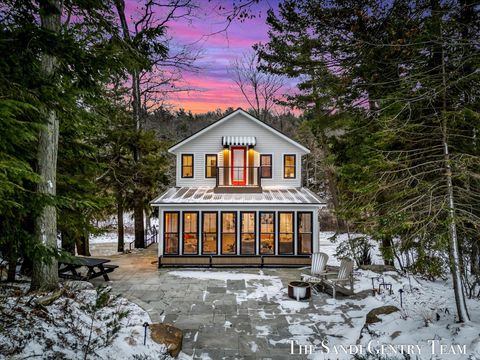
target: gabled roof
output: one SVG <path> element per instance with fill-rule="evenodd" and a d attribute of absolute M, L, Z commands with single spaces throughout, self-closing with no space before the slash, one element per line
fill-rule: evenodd
<path fill-rule="evenodd" d="M 293 140 L 286 135 L 260 120 L 254 117 L 247 112 L 240 108 L 238 109 L 209 125 L 188 137 L 179 142 L 168 149 L 168 151 L 172 153 L 179 148 L 206 132 L 218 126 L 227 121 L 233 117 L 238 114 L 242 114 L 248 119 L 258 124 L 283 139 L 300 149 L 306 153 L 310 153 L 310 150 L 297 142 Z"/>

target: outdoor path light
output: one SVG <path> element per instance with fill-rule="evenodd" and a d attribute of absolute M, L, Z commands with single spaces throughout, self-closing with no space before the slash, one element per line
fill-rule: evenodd
<path fill-rule="evenodd" d="M 146 338 L 147 332 L 147 328 L 149 325 L 146 321 L 143 325 L 144 329 L 144 345 L 146 345 Z"/>

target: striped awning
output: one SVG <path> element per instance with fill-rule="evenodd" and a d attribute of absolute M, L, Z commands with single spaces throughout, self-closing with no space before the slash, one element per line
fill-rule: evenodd
<path fill-rule="evenodd" d="M 223 136 L 222 139 L 222 145 L 225 146 L 255 146 L 256 144 L 256 137 L 252 136 Z"/>

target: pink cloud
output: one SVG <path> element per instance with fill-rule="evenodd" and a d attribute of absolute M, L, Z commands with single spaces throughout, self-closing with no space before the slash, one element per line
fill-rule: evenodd
<path fill-rule="evenodd" d="M 235 86 L 228 71 L 229 64 L 236 58 L 241 57 L 244 52 L 251 51 L 252 45 L 258 42 L 264 42 L 268 40 L 267 32 L 268 28 L 265 23 L 266 13 L 270 6 L 276 7 L 277 1 L 261 2 L 253 10 L 256 17 L 242 22 L 235 21 L 231 23 L 227 31 L 212 35 L 211 34 L 224 28 L 226 19 L 213 10 L 211 6 L 217 6 L 222 2 L 222 0 L 199 2 L 200 6 L 206 5 L 189 21 L 182 19 L 168 23 L 168 33 L 177 44 L 194 44 L 202 49 L 202 56 L 197 63 L 200 68 L 199 72 L 185 72 L 182 77 L 186 87 L 200 90 L 175 94 L 170 99 L 170 103 L 175 107 L 190 110 L 194 113 L 239 106 L 249 108 L 241 93 Z M 142 1 L 126 1 L 127 13 L 135 18 Z M 224 1 L 225 6 L 231 6 L 231 1 Z"/>

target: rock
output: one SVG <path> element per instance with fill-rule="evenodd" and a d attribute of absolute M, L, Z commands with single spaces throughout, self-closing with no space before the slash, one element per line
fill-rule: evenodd
<path fill-rule="evenodd" d="M 61 297 L 64 293 L 64 291 L 65 290 L 61 289 L 54 292 L 39 298 L 36 301 L 37 304 L 43 306 L 43 307 L 51 305 L 54 301 Z"/>
<path fill-rule="evenodd" d="M 390 336 L 390 337 L 392 340 L 396 338 L 401 335 L 401 331 L 397 331 L 393 332 Z"/>
<path fill-rule="evenodd" d="M 170 324 L 159 323 L 150 325 L 151 337 L 156 343 L 164 344 L 167 348 L 171 356 L 176 357 L 180 352 L 182 348 L 183 332 L 179 329 Z"/>
<path fill-rule="evenodd" d="M 396 271 L 395 267 L 390 265 L 374 264 L 370 264 L 372 265 L 360 265 L 359 268 L 363 270 L 369 270 L 377 273 L 381 273 L 391 271 Z"/>
<path fill-rule="evenodd" d="M 388 306 L 383 306 L 373 309 L 367 314 L 366 319 L 366 325 L 371 324 L 378 322 L 381 322 L 381 319 L 377 316 L 380 315 L 384 315 L 391 314 L 391 313 L 399 311 L 399 310 L 396 306 L 392 306 L 390 305 Z"/>
<path fill-rule="evenodd" d="M 81 290 L 91 290 L 95 288 L 93 284 L 87 281 L 68 280 L 63 282 L 64 287 L 68 289 L 80 291 Z"/>

